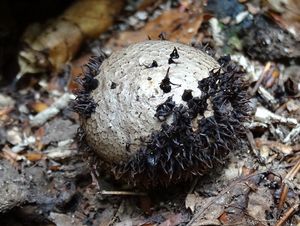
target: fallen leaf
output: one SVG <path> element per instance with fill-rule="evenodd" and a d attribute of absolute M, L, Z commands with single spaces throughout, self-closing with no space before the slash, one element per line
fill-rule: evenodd
<path fill-rule="evenodd" d="M 229 217 L 227 213 L 225 212 L 224 211 L 218 219 L 222 224 L 228 224 L 229 221 Z"/>
<path fill-rule="evenodd" d="M 148 22 L 142 29 L 135 31 L 127 31 L 120 33 L 120 35 L 116 37 L 112 37 L 109 41 L 107 45 L 109 47 L 118 49 L 122 47 L 127 46 L 130 44 L 147 40 L 149 36 L 152 39 L 158 39 L 159 35 L 163 32 L 166 34 L 166 38 L 171 41 L 177 41 L 188 44 L 192 42 L 193 38 L 197 33 L 202 23 L 203 19 L 203 15 L 200 13 L 202 9 L 198 5 L 198 11 L 192 12 L 192 13 L 188 11 L 182 12 L 178 9 L 173 9 L 163 12 L 160 16 L 155 19 Z"/>
<path fill-rule="evenodd" d="M 272 211 L 271 208 L 270 203 L 274 202 L 273 201 L 273 198 L 270 189 L 267 187 L 258 187 L 258 190 L 249 194 L 249 201 L 247 209 L 247 213 L 254 219 L 258 220 L 259 221 L 264 221 L 265 218 L 266 220 L 266 214 Z"/>
<path fill-rule="evenodd" d="M 157 224 L 155 223 L 147 223 L 140 225 L 141 226 L 157 226 Z"/>
<path fill-rule="evenodd" d="M 255 170 L 254 168 L 251 168 L 244 166 L 242 168 L 242 174 L 243 176 L 247 176 L 252 174 L 256 171 Z"/>
<path fill-rule="evenodd" d="M 25 155 L 26 158 L 30 161 L 35 162 L 41 160 L 44 156 L 42 153 L 38 152 L 27 152 Z"/>
<path fill-rule="evenodd" d="M 44 110 L 48 108 L 48 105 L 42 102 L 39 101 L 34 103 L 31 105 L 32 110 L 38 113 L 43 111 Z"/>
<path fill-rule="evenodd" d="M 11 148 L 6 145 L 2 148 L 1 156 L 5 159 L 6 159 L 12 163 L 13 164 L 15 164 L 17 160 L 18 161 L 19 161 L 25 158 L 20 155 L 15 153 L 11 150 Z"/>
<path fill-rule="evenodd" d="M 83 226 L 83 225 L 78 218 L 75 217 L 77 216 L 71 215 L 71 216 L 64 214 L 59 213 L 51 212 L 49 216 L 49 219 L 53 222 L 54 222 L 56 226 L 72 226 L 74 225 L 79 226 Z"/>
<path fill-rule="evenodd" d="M 299 42 L 300 38 L 300 1 L 298 0 L 268 0 L 269 5 L 268 5 L 271 10 L 274 10 L 269 12 L 270 14 L 273 18 L 279 25 L 287 30 L 294 35 L 294 36 Z M 276 11 L 277 13 L 273 12 Z"/>
<path fill-rule="evenodd" d="M 260 149 L 265 146 L 266 146 L 272 149 L 277 150 L 285 154 L 285 155 L 289 155 L 289 154 L 293 153 L 293 147 L 289 145 L 283 144 L 276 141 L 265 140 L 261 138 L 255 138 L 256 146 Z"/>
<path fill-rule="evenodd" d="M 22 142 L 22 132 L 20 128 L 15 126 L 13 127 L 8 129 L 7 132 L 6 138 L 8 142 L 14 145 L 16 145 Z"/>
<path fill-rule="evenodd" d="M 82 69 L 83 65 L 87 64 L 89 59 L 91 56 L 91 54 L 85 54 L 76 59 L 71 62 L 71 69 L 70 74 L 71 74 L 68 85 L 68 88 L 70 92 L 74 92 L 75 91 L 79 89 L 77 88 L 80 88 L 77 82 L 76 81 L 82 74 Z"/>
<path fill-rule="evenodd" d="M 49 169 L 52 171 L 59 171 L 61 168 L 61 166 L 57 165 L 52 165 L 54 166 L 50 166 Z"/>
<path fill-rule="evenodd" d="M 186 219 L 185 218 L 181 213 L 177 214 L 172 214 L 166 217 L 168 219 L 165 221 L 158 225 L 160 226 L 175 226 L 180 224 L 181 223 L 185 222 Z"/>
<path fill-rule="evenodd" d="M 35 25 L 28 28 L 24 35 L 23 41 L 26 43 L 26 47 L 19 52 L 19 55 L 20 75 L 27 73 L 38 73 L 49 69 L 55 72 L 60 71 L 66 62 L 70 61 L 75 54 L 79 49 L 82 42 L 83 41 L 88 38 L 95 38 L 102 32 L 108 29 L 113 23 L 115 15 L 122 9 L 124 1 L 117 1 L 113 4 L 108 0 L 86 0 L 84 1 L 77 1 L 66 10 L 62 15 L 50 22 L 44 27 Z"/>

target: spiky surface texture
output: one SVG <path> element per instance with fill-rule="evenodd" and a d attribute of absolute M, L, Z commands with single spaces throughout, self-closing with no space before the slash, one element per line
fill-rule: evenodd
<path fill-rule="evenodd" d="M 243 123 L 247 120 L 249 111 L 243 70 L 238 66 L 231 62 L 229 57 L 225 57 L 218 60 L 221 67 L 210 71 L 209 76 L 203 79 L 198 82 L 198 87 L 201 91 L 201 96 L 192 96 L 188 89 L 185 91 L 181 98 L 188 104 L 176 104 L 171 97 L 167 98 L 165 102 L 157 106 L 155 116 L 158 120 L 162 122 L 160 130 L 154 131 L 144 141 L 137 152 L 128 159 L 118 162 L 112 163 L 111 167 L 116 178 L 126 181 L 132 184 L 147 187 L 152 187 L 169 184 L 191 179 L 195 175 L 203 175 L 218 165 L 224 164 L 224 161 L 229 152 L 238 149 L 245 130 Z M 82 88 L 77 94 L 77 98 L 72 105 L 74 110 L 80 114 L 82 118 L 86 118 L 95 112 L 96 104 L 90 94 L 98 84 L 95 77 L 99 72 L 100 66 L 103 60 L 103 56 L 91 58 L 84 71 L 84 75 L 79 81 Z M 82 129 L 81 146 L 89 147 L 88 142 L 84 139 L 85 135 Z M 171 123 L 166 121 L 167 117 L 172 119 Z"/>
<path fill-rule="evenodd" d="M 129 178 L 131 183 L 136 184 L 140 184 L 146 187 L 150 187 L 160 185 L 166 185 L 180 181 L 190 179 L 195 175 L 203 175 L 216 166 L 224 163 L 224 159 L 230 151 L 238 149 L 245 130 L 243 123 L 248 117 L 249 110 L 245 84 L 243 76 L 244 74 L 240 67 L 226 62 L 223 67 L 215 71 L 211 71 L 209 77 L 199 81 L 199 89 L 204 93 L 199 97 L 194 97 L 188 101 L 188 108 L 182 105 L 176 106 L 171 109 L 173 117 L 171 125 L 163 123 L 160 131 L 153 132 L 149 140 L 145 142 L 145 146 L 140 149 L 129 161 L 125 161 L 115 166 L 114 171 L 117 178 Z M 197 115 L 203 116 L 197 123 L 198 125 L 196 129 L 192 128 L 193 121 Z M 211 116 L 205 117 L 205 113 L 208 108 L 208 101 L 212 106 Z"/>
<path fill-rule="evenodd" d="M 97 105 L 94 101 L 90 95 L 91 91 L 97 88 L 98 84 L 98 80 L 94 78 L 100 73 L 100 67 L 104 59 L 107 58 L 105 54 L 101 52 L 96 56 L 91 57 L 86 65 L 83 66 L 83 75 L 81 76 L 77 79 L 77 83 L 79 86 L 79 90 L 75 90 L 76 98 L 76 99 L 70 103 L 70 106 L 73 111 L 77 112 L 80 116 L 85 118 L 90 117 L 91 114 L 94 113 Z"/>

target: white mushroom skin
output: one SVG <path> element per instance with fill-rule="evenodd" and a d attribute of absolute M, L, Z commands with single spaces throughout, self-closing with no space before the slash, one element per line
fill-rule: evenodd
<path fill-rule="evenodd" d="M 82 124 L 83 128 L 86 132 L 86 139 L 89 145 L 106 161 L 110 163 L 115 163 L 126 160 L 140 149 L 141 145 L 141 140 L 146 140 L 150 136 L 152 132 L 160 129 L 162 122 L 155 115 L 157 107 L 164 102 L 171 96 L 176 105 L 182 104 L 186 106 L 186 101 L 182 101 L 182 96 L 185 90 L 192 90 L 192 96 L 200 96 L 201 92 L 198 86 L 198 81 L 209 76 L 209 71 L 220 67 L 215 59 L 200 50 L 184 44 L 166 41 L 146 41 L 144 42 L 135 44 L 114 53 L 102 63 L 99 74 L 95 77 L 99 82 L 98 87 L 91 92 L 91 96 L 97 105 L 95 112 L 90 118 L 84 119 Z M 160 86 L 167 73 L 169 67 L 169 71 L 168 75 L 171 83 L 171 92 L 165 93 Z M 175 47 L 180 58 L 172 60 L 176 63 L 169 64 L 170 55 L 173 51 Z M 153 62 L 157 62 L 157 66 L 151 67 Z M 166 120 L 170 123 L 172 115 Z"/>

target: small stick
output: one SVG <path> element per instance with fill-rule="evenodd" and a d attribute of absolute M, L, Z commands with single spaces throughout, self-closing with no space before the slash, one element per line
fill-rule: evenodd
<path fill-rule="evenodd" d="M 253 96 L 254 96 L 254 95 L 257 91 L 263 80 L 267 71 L 269 70 L 271 66 L 271 62 L 268 62 L 265 66 L 263 71 L 261 75 L 256 83 L 254 87 L 250 92 L 250 95 Z"/>
<path fill-rule="evenodd" d="M 103 190 L 99 192 L 99 194 L 104 195 L 118 195 L 122 196 L 120 195 L 127 196 L 147 196 L 147 193 L 142 192 L 138 192 L 124 191 L 111 191 Z"/>
<path fill-rule="evenodd" d="M 299 204 L 296 204 L 292 206 L 282 217 L 276 224 L 275 226 L 281 226 L 287 221 L 289 217 L 293 215 L 299 208 Z"/>
<path fill-rule="evenodd" d="M 253 153 L 258 159 L 260 163 L 265 163 L 265 162 L 261 157 L 257 148 L 256 143 L 254 139 L 253 135 L 251 131 L 247 131 L 246 135 L 249 143 L 250 145 L 250 147 Z"/>
<path fill-rule="evenodd" d="M 283 183 L 280 196 L 278 207 L 280 209 L 282 208 L 286 199 L 289 187 L 288 187 L 287 183 L 283 182 Z M 284 179 L 284 181 L 293 180 L 293 179 L 300 170 L 300 160 L 298 160 L 298 161 L 288 173 Z"/>
<path fill-rule="evenodd" d="M 283 183 L 281 190 L 281 191 L 278 207 L 279 209 L 283 209 L 282 208 L 284 204 L 285 203 L 289 188 L 287 184 L 285 183 Z"/>
<path fill-rule="evenodd" d="M 293 128 L 290 132 L 285 138 L 283 141 L 285 143 L 290 143 L 294 138 L 300 134 L 300 124 L 297 125 L 297 126 Z"/>

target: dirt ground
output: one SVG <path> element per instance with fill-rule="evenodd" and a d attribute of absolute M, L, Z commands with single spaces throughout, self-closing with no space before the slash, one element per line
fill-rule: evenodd
<path fill-rule="evenodd" d="M 38 0 L 18 1 L 6 1 L 0 2 L 0 182 L 0 225 L 19 226 L 35 225 L 48 226 L 65 226 L 74 225 L 109 226 L 246 225 L 264 226 L 271 225 L 300 226 L 300 52 L 300 4 L 298 0 L 273 1 L 247 0 L 206 1 L 194 0 L 162 0 L 110 1 L 106 0 L 66 1 L 44 1 L 41 5 Z M 246 135 L 238 150 L 232 150 L 222 167 L 210 170 L 207 175 L 197 176 L 186 182 L 164 187 L 143 189 L 115 180 L 103 160 L 94 153 L 78 144 L 80 127 L 79 115 L 71 110 L 70 103 L 75 97 L 74 93 L 80 87 L 76 82 L 89 58 L 101 51 L 109 56 L 113 52 L 134 43 L 149 39 L 157 40 L 162 39 L 188 44 L 201 49 L 216 58 L 226 55 L 243 67 L 247 75 L 249 102 L 251 109 L 250 119 L 245 125 L 247 129 Z"/>

